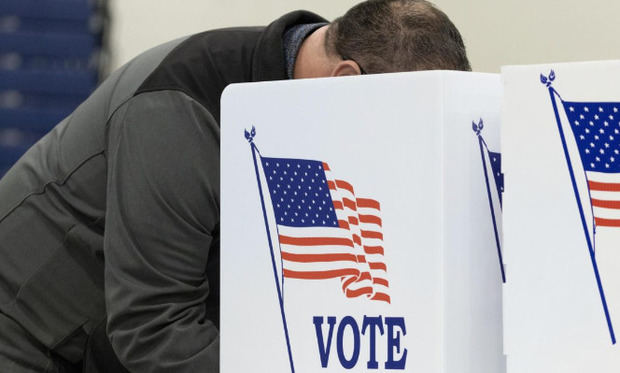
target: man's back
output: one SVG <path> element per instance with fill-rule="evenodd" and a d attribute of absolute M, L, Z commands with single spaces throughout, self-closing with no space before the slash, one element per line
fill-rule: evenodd
<path fill-rule="evenodd" d="M 296 12 L 283 17 L 266 28 L 243 28 L 211 31 L 167 43 L 144 53 L 114 73 L 74 112 L 25 154 L 0 182 L 0 314 L 14 320 L 47 349 L 74 363 L 82 360 L 87 339 L 95 327 L 106 320 L 106 304 L 111 338 L 123 347 L 120 359 L 137 370 L 149 370 L 152 364 L 167 364 L 178 371 L 195 371 L 197 367 L 217 366 L 219 303 L 219 103 L 222 90 L 230 83 L 259 80 L 286 79 L 281 35 L 289 25 L 321 19 L 308 13 Z M 157 353 L 159 362 L 148 358 Z"/>

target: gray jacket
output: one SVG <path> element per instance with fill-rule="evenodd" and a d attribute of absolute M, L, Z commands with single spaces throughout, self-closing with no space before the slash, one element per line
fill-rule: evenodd
<path fill-rule="evenodd" d="M 218 370 L 219 330 L 219 103 L 222 90 L 230 83 L 265 80 L 286 79 L 282 42 L 282 33 L 292 25 L 324 21 L 320 17 L 306 12 L 292 12 L 263 28 L 241 28 L 209 31 L 159 46 L 141 55 L 111 75 L 88 99 L 25 154 L 0 182 L 0 311 L 17 321 L 40 342 L 71 362 L 82 361 L 87 340 L 95 327 L 107 318 L 107 333 L 114 350 L 125 367 L 135 372 L 194 372 Z"/>

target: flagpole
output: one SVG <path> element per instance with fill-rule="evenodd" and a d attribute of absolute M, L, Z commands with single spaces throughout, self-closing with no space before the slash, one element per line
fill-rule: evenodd
<path fill-rule="evenodd" d="M 261 202 L 262 211 L 269 245 L 274 276 L 278 297 L 285 336 L 287 347 L 289 360 L 291 369 L 291 373 L 295 372 L 287 324 L 279 278 L 278 276 L 273 246 L 267 216 L 262 186 L 259 174 L 259 171 L 256 153 L 260 153 L 253 141 L 255 130 L 253 126 L 251 134 L 245 131 L 245 135 L 250 144 L 252 152 L 253 159 Z"/>
<path fill-rule="evenodd" d="M 490 186 L 488 174 L 484 154 L 484 150 L 483 145 L 484 141 L 478 131 L 478 135 L 480 150 L 484 173 L 488 199 L 491 212 L 495 238 L 497 248 L 499 263 L 501 271 L 502 282 L 506 283 L 505 271 L 503 262 L 503 258 L 501 248 L 501 244 L 497 226 Z"/>
<path fill-rule="evenodd" d="M 551 85 L 552 79 L 548 82 L 543 80 L 543 83 L 547 83 L 548 90 L 550 95 L 559 132 L 569 172 L 574 193 L 577 203 L 583 228 L 587 243 L 591 261 L 593 267 L 600 296 L 602 302 L 607 324 L 611 338 L 612 344 L 616 344 L 616 339 L 608 308 L 605 295 L 600 276 L 590 235 L 588 229 L 583 208 L 571 162 L 564 133 L 562 126 L 555 95 L 559 95 Z"/>

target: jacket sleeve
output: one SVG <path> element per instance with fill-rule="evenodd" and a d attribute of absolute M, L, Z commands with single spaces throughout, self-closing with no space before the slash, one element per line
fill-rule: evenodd
<path fill-rule="evenodd" d="M 123 365 L 132 372 L 217 372 L 219 364 L 219 332 L 213 321 L 206 319 L 205 301 L 210 293 L 206 270 L 211 245 L 218 245 L 216 234 L 219 218 L 219 127 L 208 111 L 185 94 L 177 91 L 157 91 L 141 94 L 131 99 L 112 119 L 108 128 L 107 160 L 108 164 L 107 207 L 104 245 L 105 265 L 105 293 L 108 318 L 107 333 L 113 348 Z"/>

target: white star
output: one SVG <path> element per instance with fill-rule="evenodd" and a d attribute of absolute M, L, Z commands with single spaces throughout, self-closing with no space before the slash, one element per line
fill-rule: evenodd
<path fill-rule="evenodd" d="M 572 107 L 569 107 L 569 110 L 572 112 L 574 112 L 574 107 L 570 106 Z"/>
<path fill-rule="evenodd" d="M 595 157 L 595 159 L 598 163 L 600 160 L 600 159 L 597 155 L 597 157 Z"/>
<path fill-rule="evenodd" d="M 615 157 L 611 156 L 613 157 L 610 157 L 610 161 L 613 162 L 615 161 Z"/>
<path fill-rule="evenodd" d="M 591 148 L 595 147 L 595 144 L 591 142 L 590 145 L 590 147 L 593 147 Z"/>
<path fill-rule="evenodd" d="M 579 117 L 581 118 L 579 119 L 585 119 L 585 117 L 582 113 Z"/>
<path fill-rule="evenodd" d="M 595 121 L 596 120 L 600 119 L 599 118 L 599 117 L 596 113 L 594 116 Z"/>
<path fill-rule="evenodd" d="M 609 148 L 610 145 L 607 143 L 604 144 L 605 148 Z"/>
<path fill-rule="evenodd" d="M 600 149 L 599 152 L 600 154 L 604 154 L 605 153 L 603 149 Z"/>
<path fill-rule="evenodd" d="M 603 112 L 603 108 L 599 106 L 598 110 L 600 111 L 598 112 Z"/>
<path fill-rule="evenodd" d="M 589 154 L 590 152 L 590 150 L 586 148 L 585 151 L 586 154 Z"/>
<path fill-rule="evenodd" d="M 587 127 L 585 130 L 585 133 L 589 133 L 590 131 Z"/>
<path fill-rule="evenodd" d="M 604 129 L 600 128 L 602 129 L 599 129 L 599 133 L 603 134 L 604 133 L 605 133 Z"/>
<path fill-rule="evenodd" d="M 605 165 L 606 168 L 609 168 L 609 164 L 607 162 Z"/>
<path fill-rule="evenodd" d="M 585 112 L 589 112 L 589 108 L 586 106 L 585 105 L 584 110 Z"/>
<path fill-rule="evenodd" d="M 585 136 L 584 135 L 580 135 L 580 139 L 583 140 L 585 139 Z"/>
<path fill-rule="evenodd" d="M 590 166 L 593 168 L 595 168 L 595 164 L 594 163 L 590 163 Z"/>

